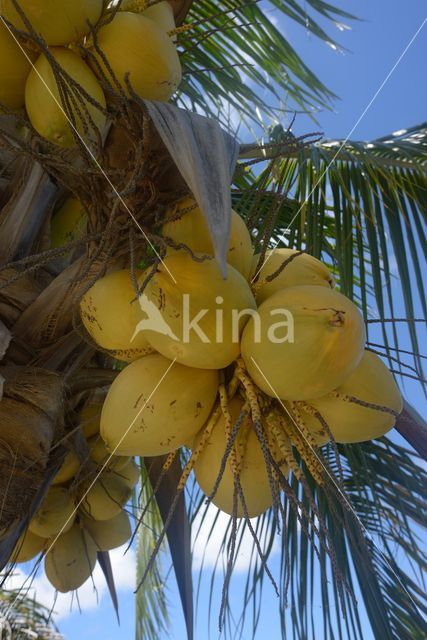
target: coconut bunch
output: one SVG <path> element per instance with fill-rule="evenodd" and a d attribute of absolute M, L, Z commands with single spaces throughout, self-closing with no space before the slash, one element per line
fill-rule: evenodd
<path fill-rule="evenodd" d="M 132 457 L 118 457 L 109 455 L 99 435 L 99 421 L 101 405 L 89 401 L 80 413 L 79 425 L 84 435 L 83 446 L 79 447 L 80 457 L 74 449 L 67 452 L 60 468 L 54 477 L 46 496 L 17 543 L 10 559 L 14 563 L 28 562 L 43 553 L 45 572 L 51 584 L 60 592 L 67 592 L 79 588 L 91 575 L 96 564 L 98 552 L 105 552 L 125 544 L 131 537 L 131 525 L 126 506 L 140 477 L 139 468 Z"/>
<path fill-rule="evenodd" d="M 170 3 L 126 2 L 120 7 L 97 0 L 0 0 L 0 112 L 11 112 L 24 108 L 31 125 L 42 138 L 60 147 L 71 148 L 82 142 L 95 149 L 106 134 L 110 111 L 114 111 L 114 103 L 128 97 L 161 101 L 168 101 L 179 85 L 181 78 L 181 67 L 173 36 L 175 21 L 173 9 Z"/>
<path fill-rule="evenodd" d="M 184 198 L 168 211 L 161 233 L 174 241 L 175 249 L 169 249 L 163 261 L 134 274 L 127 270 L 115 270 L 96 282 L 80 301 L 81 320 L 94 342 L 127 364 L 113 382 L 103 405 L 100 431 L 108 451 L 118 456 L 174 456 L 183 445 L 193 452 L 182 479 L 184 483 L 192 469 L 202 490 L 220 509 L 237 516 L 255 517 L 273 505 L 286 484 L 289 468 L 300 478 L 301 472 L 295 451 L 304 459 L 316 482 L 324 483 L 324 466 L 316 448 L 330 441 L 341 443 L 358 442 L 381 436 L 392 428 L 403 404 L 391 373 L 377 355 L 365 349 L 366 334 L 363 317 L 353 302 L 336 290 L 332 274 L 322 262 L 304 252 L 279 248 L 255 257 L 250 234 L 242 218 L 233 210 L 228 255 L 228 272 L 225 280 L 213 256 L 213 247 L 203 213 L 192 198 Z"/>

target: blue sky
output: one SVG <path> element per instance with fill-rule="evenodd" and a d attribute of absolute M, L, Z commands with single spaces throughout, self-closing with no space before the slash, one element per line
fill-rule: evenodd
<path fill-rule="evenodd" d="M 325 28 L 349 51 L 338 53 L 289 21 L 281 19 L 279 24 L 292 44 L 308 64 L 340 98 L 334 105 L 334 111 L 318 113 L 321 131 L 328 137 L 346 137 L 412 37 L 427 15 L 427 8 L 424 0 L 407 0 L 404 4 L 395 0 L 336 0 L 337 4 L 365 20 L 351 24 L 352 29 L 340 31 L 324 21 Z M 427 120 L 427 84 L 423 78 L 427 49 L 427 25 L 426 25 L 352 135 L 356 139 L 374 138 Z M 75 613 L 67 615 L 68 606 L 63 605 L 59 625 L 67 640 L 131 640 L 134 636 L 133 558 L 115 553 L 114 564 L 118 576 L 121 623 L 119 628 L 101 579 L 99 583 L 99 605 L 88 586 L 80 598 L 83 614 Z M 272 589 L 267 584 L 259 637 L 280 638 L 276 598 Z M 207 626 L 209 603 L 206 595 L 211 573 L 207 568 L 203 575 L 196 640 L 204 640 L 208 637 Z M 171 633 L 165 637 L 182 640 L 185 636 L 179 601 L 172 578 L 169 593 L 172 623 Z M 239 591 L 244 587 L 247 558 L 243 557 L 240 562 L 241 571 L 237 573 L 233 585 L 232 597 L 236 599 L 236 608 L 240 603 Z M 211 630 L 211 638 L 218 638 L 216 623 L 221 584 L 218 578 L 215 590 Z M 295 122 L 294 133 L 299 134 L 320 128 L 301 115 Z M 420 410 L 425 412 L 426 408 L 416 387 L 408 384 L 408 394 Z M 216 559 L 218 542 L 214 540 L 208 549 L 207 560 L 208 565 Z M 272 562 L 273 570 L 277 569 L 277 553 Z M 195 557 L 200 559 L 203 550 L 200 546 Z M 47 586 L 40 583 L 40 592 Z M 272 17 L 278 17 L 274 11 Z"/>

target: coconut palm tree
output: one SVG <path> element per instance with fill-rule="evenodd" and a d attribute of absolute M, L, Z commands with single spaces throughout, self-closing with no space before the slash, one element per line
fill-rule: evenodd
<path fill-rule="evenodd" d="M 414 126 L 396 135 L 369 141 L 326 140 L 310 132 L 300 139 L 279 124 L 263 127 L 264 144 L 241 142 L 232 189 L 233 206 L 249 223 L 259 252 L 271 246 L 290 246 L 310 253 L 328 263 L 341 290 L 361 307 L 368 327 L 368 347 L 382 355 L 401 384 L 409 377 L 425 388 L 420 319 L 427 314 L 423 274 L 425 268 L 427 193 L 427 123 Z M 62 459 L 63 422 L 75 432 L 76 412 L 71 400 L 111 383 L 117 373 L 107 355 L 97 354 L 78 326 L 69 331 L 75 304 L 88 282 L 95 280 L 112 246 L 102 245 L 104 224 L 93 222 L 90 249 L 92 262 L 84 273 L 80 269 L 79 241 L 52 253 L 45 237 L 51 214 L 66 187 L 75 193 L 92 194 L 85 203 L 93 216 L 100 214 L 105 188 L 91 170 L 79 174 L 67 155 L 21 140 L 8 116 L 1 124 L 0 187 L 0 260 L 2 264 L 0 298 L 0 357 L 7 352 L 4 392 L 7 401 L 19 397 L 26 402 L 26 415 L 13 415 L 2 439 L 9 445 L 18 429 L 25 433 L 25 466 L 13 463 L 15 499 L 9 507 L 7 536 L 0 530 L 0 561 L 7 560 L 18 536 L 37 507 Z M 318 638 L 313 613 L 314 600 L 319 596 L 322 604 L 322 638 L 420 638 L 425 637 L 426 600 L 419 576 L 427 565 L 421 537 L 426 525 L 426 479 L 422 461 L 427 455 L 427 425 L 408 403 L 395 427 L 408 444 L 393 436 L 354 445 L 324 446 L 321 459 L 339 481 L 332 501 L 329 487 L 319 486 L 301 459 L 306 487 L 291 474 L 290 484 L 300 510 L 285 501 L 277 591 L 283 637 Z M 315 124 L 316 109 L 329 107 L 336 96 L 315 76 L 271 21 L 260 2 L 200 0 L 192 5 L 178 37 L 184 73 L 180 90 L 174 99 L 177 106 L 208 116 L 238 137 L 241 126 L 250 132 L 264 118 L 266 123 L 277 122 L 285 111 L 311 113 Z M 162 458 L 142 460 L 142 498 L 134 505 L 145 513 L 138 535 L 137 639 L 160 638 L 169 624 L 164 568 L 172 557 L 189 637 L 194 637 L 193 620 L 195 593 L 191 571 L 191 539 L 207 516 L 206 500 L 190 477 L 185 497 L 175 491 L 188 454 L 184 449 L 165 474 Z M 271 509 L 252 525 L 254 553 L 239 611 L 224 590 L 220 619 L 226 637 L 255 637 L 271 553 L 277 538 L 275 512 Z M 355 19 L 345 11 L 322 0 L 273 0 L 274 8 L 332 45 L 339 46 L 316 22 L 316 14 L 335 22 Z M 236 530 L 231 519 L 221 544 L 232 568 L 248 522 Z M 131 227 L 125 227 L 127 251 L 143 250 Z M 108 555 L 99 556 L 115 603 L 116 598 Z M 2 476 L 10 494 L 10 454 L 1 464 Z M 222 571 L 212 572 L 211 593 L 222 589 Z M 395 257 L 398 279 L 391 274 L 391 249 Z M 403 300 L 405 312 L 395 312 L 397 295 Z M 311 543 L 319 523 L 323 522 L 316 546 Z M 132 109 L 125 106 L 129 120 L 137 128 Z M 129 203 L 141 206 L 134 192 L 130 192 Z M 28 460 L 39 461 L 27 477 Z M 259 560 L 256 540 L 262 540 L 263 552 Z M 26 367 L 17 376 L 9 365 Z M 36 369 L 40 385 L 32 388 Z M 64 381 L 68 408 L 64 416 Z M 28 417 L 29 404 L 37 431 Z M 44 433 L 42 444 L 33 434 Z M 220 612 L 211 614 L 215 625 Z M 334 550 L 332 566 L 328 547 Z"/>
<path fill-rule="evenodd" d="M 28 596 L 17 598 L 17 591 L 13 590 L 1 590 L 0 595 L 0 637 L 6 640 L 23 640 L 30 637 L 36 640 L 63 640 L 63 636 L 58 631 L 51 619 L 51 613 L 34 599 Z"/>
<path fill-rule="evenodd" d="M 303 248 L 330 264 L 343 292 L 359 303 L 369 327 L 369 347 L 382 355 L 403 385 L 408 376 L 419 381 L 421 393 L 424 385 L 423 362 L 425 356 L 417 320 L 426 317 L 426 295 L 422 274 L 425 269 L 425 227 L 427 207 L 427 123 L 411 126 L 403 122 L 401 132 L 370 141 L 320 139 L 304 145 L 280 125 L 264 127 L 265 148 L 249 143 L 240 146 L 240 162 L 255 170 L 236 173 L 233 192 L 234 207 L 255 226 L 260 239 L 268 226 L 271 245 Z M 361 568 L 359 551 L 351 539 L 352 522 L 347 529 L 337 528 L 322 491 L 312 482 L 315 503 L 327 520 L 342 571 L 359 590 L 359 602 L 346 598 L 345 615 L 339 610 L 336 584 L 329 581 L 324 554 L 318 560 L 300 530 L 295 512 L 289 508 L 282 538 L 280 615 L 283 637 L 313 638 L 363 638 L 372 633 L 375 638 L 421 638 L 425 633 L 426 602 L 422 586 L 415 576 L 425 569 L 426 556 L 422 538 L 426 523 L 425 500 L 425 471 L 422 464 L 427 452 L 427 423 L 408 403 L 396 427 L 408 445 L 392 435 L 364 444 L 339 446 L 345 491 L 354 506 L 354 520 L 362 524 L 372 553 L 367 570 Z M 207 0 L 193 4 L 187 19 L 194 27 L 180 37 L 186 74 L 177 103 L 216 118 L 233 131 L 259 129 L 260 112 L 268 122 L 277 122 L 280 109 L 316 113 L 317 108 L 328 108 L 335 97 L 312 72 L 269 19 L 268 10 L 258 3 L 225 1 L 218 4 Z M 265 578 L 258 564 L 252 566 L 238 617 L 235 600 L 225 612 L 225 637 L 256 636 Z M 279 0 L 272 2 L 274 8 L 332 46 L 340 47 L 316 22 L 316 14 L 336 23 L 355 19 L 338 6 L 321 1 L 298 2 Z M 182 531 L 185 517 L 182 511 L 171 526 L 169 538 L 173 555 L 177 536 L 182 546 L 176 550 L 177 558 L 189 553 Z M 203 497 L 195 488 L 187 505 L 188 518 L 198 528 L 206 508 Z M 269 512 L 256 523 L 261 537 L 270 532 L 265 548 L 273 550 L 274 530 Z M 184 610 L 189 614 L 188 576 L 178 563 Z M 321 593 L 323 632 L 314 625 L 313 608 L 316 593 Z M 395 310 L 396 298 L 404 300 L 405 346 Z M 218 565 L 212 576 L 212 592 L 220 589 L 223 575 Z M 146 594 L 144 590 L 137 595 L 140 611 L 144 611 Z M 137 638 L 147 637 L 141 614 Z M 396 258 L 398 277 L 392 277 L 391 252 Z M 230 543 L 231 529 L 224 535 L 223 552 Z M 326 452 L 331 464 L 336 464 L 333 451 Z M 286 580 L 290 580 L 288 597 L 283 593 Z M 296 492 L 301 490 L 294 478 Z"/>

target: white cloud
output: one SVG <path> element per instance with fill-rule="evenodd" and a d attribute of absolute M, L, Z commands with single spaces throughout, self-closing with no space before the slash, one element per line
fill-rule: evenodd
<path fill-rule="evenodd" d="M 220 511 L 211 503 L 204 514 L 199 512 L 193 526 L 193 568 L 197 570 L 202 568 L 225 567 L 227 562 L 227 550 L 226 545 L 222 546 L 228 527 L 228 540 L 231 529 L 231 517 Z M 254 539 L 248 527 L 241 521 L 238 526 L 237 541 L 243 535 L 234 566 L 234 572 L 241 573 L 246 572 L 258 557 L 256 549 L 253 553 L 254 545 Z M 258 536 L 262 548 L 265 549 L 269 538 L 269 527 L 266 527 Z M 280 548 L 278 535 L 270 555 L 277 553 Z M 257 519 L 255 518 L 250 521 L 255 530 Z M 211 534 L 211 529 L 214 524 L 214 528 Z"/>
<path fill-rule="evenodd" d="M 23 594 L 29 589 L 28 595 L 35 597 L 38 602 L 50 609 L 54 605 L 54 616 L 56 620 L 66 617 L 78 611 L 79 604 L 82 612 L 95 609 L 103 598 L 108 595 L 107 585 L 99 564 L 97 564 L 93 573 L 93 579 L 87 580 L 81 588 L 77 590 L 78 602 L 74 593 L 64 594 L 59 593 L 55 603 L 55 590 L 49 582 L 44 573 L 42 564 L 33 580 L 28 577 L 30 572 L 26 572 L 19 566 L 15 569 L 13 575 L 8 578 L 5 585 L 5 589 L 19 589 L 23 586 Z M 117 591 L 133 590 L 135 586 L 136 565 L 135 552 L 131 549 L 124 555 L 127 544 L 110 552 L 111 562 Z"/>

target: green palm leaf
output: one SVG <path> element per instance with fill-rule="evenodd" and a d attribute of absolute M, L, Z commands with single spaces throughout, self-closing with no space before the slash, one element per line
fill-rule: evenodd
<path fill-rule="evenodd" d="M 136 640 L 159 640 L 168 629 L 169 623 L 164 574 L 164 548 L 157 556 L 153 567 L 146 580 L 136 592 Z M 149 505 L 145 512 L 137 533 L 137 568 L 136 583 L 139 584 L 152 554 L 158 536 L 162 527 L 162 520 L 156 502 L 152 498 L 153 492 L 145 466 L 141 464 L 141 492 L 136 501 L 135 510 L 138 522 L 140 518 L 140 511 L 145 505 Z"/>
<path fill-rule="evenodd" d="M 24 640 L 31 637 L 35 640 L 64 640 L 63 636 L 60 634 L 51 619 L 51 611 L 38 603 L 35 599 L 27 595 L 25 596 L 14 590 L 0 590 L 0 637 L 13 640 Z"/>
<path fill-rule="evenodd" d="M 368 338 L 379 351 L 388 357 L 391 369 L 397 370 L 403 382 L 408 375 L 424 380 L 420 319 L 427 315 L 426 285 L 422 275 L 426 270 L 427 164 L 427 123 L 368 143 L 327 140 L 294 152 L 288 157 L 271 161 L 252 182 L 252 188 L 234 193 L 235 206 L 246 216 L 253 215 L 258 237 L 262 238 L 265 222 L 273 208 L 277 209 L 272 245 L 287 245 L 305 249 L 329 263 L 344 294 L 354 299 L 361 307 L 368 322 Z M 261 186 L 267 192 L 261 201 L 257 195 Z M 403 299 L 404 309 L 397 309 L 396 301 Z M 396 320 L 406 319 L 404 326 Z M 407 365 L 396 364 L 396 358 Z M 278 195 L 283 199 L 278 207 Z M 403 353 L 409 349 L 414 355 Z"/>
<path fill-rule="evenodd" d="M 320 108 L 330 108 L 332 99 L 336 97 L 310 70 L 272 21 L 273 17 L 291 19 L 336 49 L 340 46 L 319 25 L 313 14 L 325 17 L 336 23 L 343 20 L 355 20 L 354 16 L 321 0 L 309 0 L 302 5 L 294 0 L 273 0 L 267 8 L 254 1 L 224 0 L 218 3 L 211 0 L 202 0 L 193 3 L 187 22 L 193 24 L 193 28 L 181 34 L 179 41 L 183 51 L 182 59 L 184 70 L 184 77 L 178 102 L 202 113 L 216 117 L 227 126 L 227 105 L 235 109 L 244 120 L 250 122 L 256 119 L 256 108 L 273 116 L 277 110 L 271 106 L 279 101 L 281 108 L 306 111 L 314 114 Z"/>

